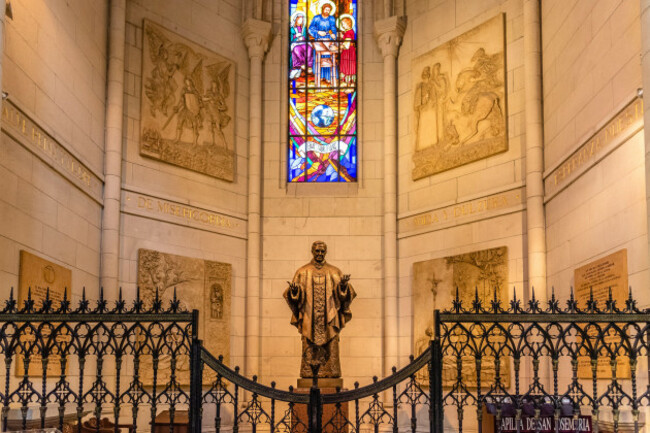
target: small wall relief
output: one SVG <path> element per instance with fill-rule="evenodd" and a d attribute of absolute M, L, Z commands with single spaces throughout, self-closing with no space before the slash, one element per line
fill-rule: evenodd
<path fill-rule="evenodd" d="M 477 293 L 484 305 L 490 305 L 497 289 L 499 299 L 507 300 L 508 276 L 508 256 L 507 247 L 500 247 L 414 263 L 413 301 L 414 320 L 413 324 L 414 354 L 419 355 L 427 349 L 433 336 L 433 313 L 435 309 L 445 310 L 451 307 L 458 287 L 459 296 L 464 306 L 471 305 Z M 471 386 L 477 386 L 475 358 L 468 356 L 462 356 L 462 382 Z M 449 357 L 443 357 L 443 386 L 450 387 L 457 382 L 457 366 L 455 360 Z M 483 384 L 493 382 L 496 375 L 494 357 L 485 356 L 481 372 L 481 380 Z M 501 359 L 500 374 L 503 384 L 507 388 L 510 382 L 509 358 Z M 427 369 L 422 369 L 416 375 L 422 385 L 428 385 L 429 378 Z"/>
<path fill-rule="evenodd" d="M 226 364 L 229 360 L 230 340 L 231 288 L 232 268 L 230 264 L 169 254 L 151 250 L 140 249 L 138 259 L 138 283 L 143 301 L 149 306 L 153 301 L 157 287 L 160 298 L 166 306 L 173 296 L 175 288 L 182 307 L 188 310 L 199 309 L 199 335 L 207 349 L 216 356 L 223 355 Z M 189 384 L 189 356 L 182 356 L 177 361 L 177 378 L 180 384 Z M 153 385 L 153 372 L 151 356 L 142 356 L 142 380 L 145 385 Z M 169 379 L 170 358 L 160 358 L 157 384 L 166 383 Z"/>
<path fill-rule="evenodd" d="M 234 181 L 234 96 L 235 66 L 233 62 L 194 43 L 152 22 L 145 20 L 143 26 L 143 42 L 140 155 L 152 158 L 228 181 Z"/>
<path fill-rule="evenodd" d="M 504 15 L 502 14 L 413 60 L 413 125 L 414 149 L 412 178 L 416 180 L 506 151 L 508 147 L 506 124 Z"/>

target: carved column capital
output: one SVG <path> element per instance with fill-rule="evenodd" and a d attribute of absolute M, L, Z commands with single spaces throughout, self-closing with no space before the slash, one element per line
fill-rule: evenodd
<path fill-rule="evenodd" d="M 406 29 L 406 17 L 393 16 L 388 18 L 376 21 L 374 25 L 374 34 L 378 45 L 384 57 L 390 56 L 397 57 L 398 52 Z"/>
<path fill-rule="evenodd" d="M 249 58 L 259 57 L 262 58 L 268 49 L 271 38 L 271 23 L 251 18 L 247 18 L 242 27 L 242 37 L 246 46 L 248 49 Z"/>

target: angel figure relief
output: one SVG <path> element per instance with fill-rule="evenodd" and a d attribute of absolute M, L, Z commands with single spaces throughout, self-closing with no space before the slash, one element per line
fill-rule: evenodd
<path fill-rule="evenodd" d="M 146 82 L 144 86 L 145 93 L 150 102 L 150 109 L 151 115 L 155 117 L 157 112 L 161 112 L 164 116 L 168 115 L 169 110 L 175 103 L 175 94 L 178 88 L 178 84 L 174 78 L 175 73 L 186 68 L 189 48 L 182 44 L 178 43 L 172 43 L 163 33 L 153 26 L 145 26 L 145 32 L 149 45 L 149 53 L 151 62 L 154 65 L 150 76 L 146 78 Z"/>
<path fill-rule="evenodd" d="M 140 154 L 152 158 L 228 181 L 234 180 L 234 130 L 231 111 L 234 107 L 234 63 L 219 55 L 158 25 L 145 20 L 143 35 L 143 80 L 141 114 L 141 133 Z"/>
<path fill-rule="evenodd" d="M 213 145 L 217 145 L 217 136 L 222 147 L 229 148 L 228 143 L 223 131 L 229 124 L 232 118 L 228 115 L 228 108 L 225 102 L 230 93 L 230 87 L 228 79 L 231 67 L 231 65 L 225 62 L 219 62 L 219 63 L 208 65 L 206 70 L 211 79 L 210 86 L 204 95 L 203 99 L 210 124 L 211 137 Z"/>

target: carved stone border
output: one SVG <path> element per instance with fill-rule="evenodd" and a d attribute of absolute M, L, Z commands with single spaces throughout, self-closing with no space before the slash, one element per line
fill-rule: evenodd
<path fill-rule="evenodd" d="M 544 202 L 548 202 L 577 179 L 643 128 L 643 100 L 637 96 L 601 127 L 579 147 L 562 159 L 558 165 L 546 172 L 544 176 L 545 196 Z"/>
<path fill-rule="evenodd" d="M 141 192 L 122 190 L 122 212 L 124 213 L 184 226 L 218 233 L 243 239 L 247 239 L 247 221 L 242 218 L 215 211 L 169 199 L 154 196 Z"/>
<path fill-rule="evenodd" d="M 11 101 L 7 100 L 2 103 L 2 131 L 7 134 L 73 184 L 95 201 L 102 205 L 103 180 L 93 172 L 82 162 L 24 112 Z"/>
<path fill-rule="evenodd" d="M 403 238 L 465 224 L 514 212 L 524 209 L 526 196 L 524 186 L 478 198 L 457 203 L 452 205 L 441 207 L 398 219 L 398 238 Z"/>

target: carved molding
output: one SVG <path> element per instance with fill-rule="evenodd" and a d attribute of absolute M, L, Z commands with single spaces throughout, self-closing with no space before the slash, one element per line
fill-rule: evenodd
<path fill-rule="evenodd" d="M 378 45 L 382 53 L 383 57 L 390 56 L 397 57 L 400 45 L 401 45 L 406 28 L 406 17 L 393 16 L 389 18 L 381 20 L 375 22 L 374 27 L 374 34 Z"/>
<path fill-rule="evenodd" d="M 259 57 L 263 57 L 269 47 L 270 42 L 272 38 L 271 29 L 271 23 L 251 18 L 249 18 L 244 23 L 242 27 L 242 37 L 246 46 L 248 49 L 249 58 Z"/>

